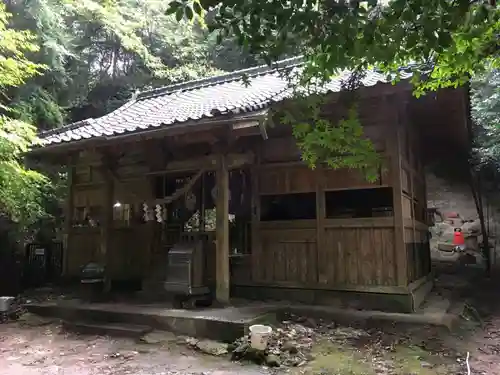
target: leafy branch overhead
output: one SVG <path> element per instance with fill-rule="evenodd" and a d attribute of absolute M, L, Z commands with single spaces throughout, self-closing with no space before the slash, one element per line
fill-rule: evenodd
<path fill-rule="evenodd" d="M 380 157 L 371 141 L 363 136 L 363 128 L 359 118 L 357 108 L 351 106 L 346 116 L 333 126 L 331 120 L 326 119 L 315 109 L 321 106 L 321 102 L 324 102 L 324 98 L 316 98 L 320 103 L 313 103 L 311 108 L 300 111 L 302 107 L 295 101 L 292 109 L 286 110 L 280 118 L 282 123 L 292 126 L 293 134 L 302 153 L 303 160 L 308 163 L 311 168 L 315 168 L 319 163 L 324 163 L 329 167 L 334 169 L 347 168 L 358 169 L 363 171 L 368 181 L 375 182 L 379 176 L 381 162 Z M 302 101 L 310 106 L 311 99 Z"/>
<path fill-rule="evenodd" d="M 307 58 L 307 75 L 327 80 L 343 69 L 376 67 L 387 73 L 398 74 L 400 67 L 407 67 L 415 73 L 414 83 L 418 85 L 419 90 L 436 89 L 442 87 L 455 87 L 467 81 L 470 76 L 482 71 L 487 67 L 499 67 L 500 35 L 500 9 L 494 0 L 480 1 L 458 0 L 402 0 L 380 1 L 308 0 L 304 1 L 260 0 L 239 1 L 233 0 L 216 1 L 212 0 L 176 0 L 171 2 L 169 11 L 188 18 L 203 17 L 206 9 L 216 9 L 215 15 L 208 21 L 209 28 L 223 36 L 231 36 L 241 45 L 271 61 L 290 53 L 301 53 Z M 424 79 L 420 74 L 423 70 L 428 72 Z"/>

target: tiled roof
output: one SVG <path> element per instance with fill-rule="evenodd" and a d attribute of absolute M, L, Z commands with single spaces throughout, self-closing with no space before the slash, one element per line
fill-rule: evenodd
<path fill-rule="evenodd" d="M 134 132 L 138 133 L 188 122 L 194 125 L 208 119 L 257 111 L 290 97 L 292 93 L 287 80 L 282 76 L 285 69 L 299 69 L 302 64 L 300 57 L 279 61 L 271 67 L 265 66 L 243 70 L 219 76 L 189 82 L 143 92 L 116 110 L 102 117 L 96 119 L 92 118 L 49 131 L 41 134 L 42 144 L 46 146 L 98 137 L 111 138 L 115 136 Z M 386 76 L 374 71 L 369 71 L 362 80 L 363 86 L 373 86 L 379 83 L 388 83 Z M 349 78 L 349 73 L 345 73 L 328 83 L 321 91 L 332 92 L 340 92 L 343 79 Z M 402 74 L 402 78 L 408 78 L 409 74 Z"/>

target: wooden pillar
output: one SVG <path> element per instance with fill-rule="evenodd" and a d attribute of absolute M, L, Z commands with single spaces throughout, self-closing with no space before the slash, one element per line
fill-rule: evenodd
<path fill-rule="evenodd" d="M 100 245 L 101 250 L 100 259 L 104 264 L 106 268 L 106 275 L 105 290 L 108 291 L 111 289 L 112 255 L 112 241 L 113 219 L 114 191 L 114 181 L 111 169 L 112 167 L 110 161 L 106 157 L 103 161 L 103 178 L 104 182 L 103 195 L 103 209 L 100 227 L 101 230 Z"/>
<path fill-rule="evenodd" d="M 229 174 L 226 154 L 220 154 L 218 158 L 216 178 L 217 182 L 216 220 L 216 298 L 219 303 L 225 304 L 229 303 L 230 297 L 230 279 L 229 256 Z"/>
<path fill-rule="evenodd" d="M 388 138 L 390 141 L 390 164 L 393 192 L 394 228 L 395 239 L 394 237 L 395 253 L 396 277 L 398 286 L 408 286 L 407 267 L 407 254 L 405 242 L 403 206 L 402 173 L 401 146 L 401 136 L 400 125 L 401 119 L 400 106 L 405 104 L 394 96 L 387 98 L 384 107 L 388 110 L 392 110 L 395 115 L 390 117 L 393 119 L 388 126 Z"/>
<path fill-rule="evenodd" d="M 259 145 L 255 145 L 256 161 L 251 167 L 251 207 L 252 207 L 251 224 L 251 280 L 255 282 L 261 281 L 261 267 L 259 267 L 259 262 L 261 258 L 260 227 L 261 212 L 260 197 L 260 193 L 259 189 L 260 185 L 260 164 L 261 162 L 260 157 L 261 153 Z"/>
<path fill-rule="evenodd" d="M 324 239 L 325 235 L 326 204 L 325 201 L 325 168 L 323 165 L 319 165 L 315 171 L 316 183 L 316 241 L 317 263 L 317 274 L 318 278 L 317 281 L 321 284 L 328 284 L 328 270 L 327 268 L 328 264 L 326 260 L 326 248 Z"/>
<path fill-rule="evenodd" d="M 62 275 L 67 277 L 68 273 L 71 236 L 71 232 L 73 223 L 74 203 L 74 197 L 73 182 L 75 171 L 74 162 L 74 158 L 70 157 L 68 162 L 69 164 L 67 167 L 67 193 L 65 209 L 65 217 L 63 237 L 63 258 Z"/>

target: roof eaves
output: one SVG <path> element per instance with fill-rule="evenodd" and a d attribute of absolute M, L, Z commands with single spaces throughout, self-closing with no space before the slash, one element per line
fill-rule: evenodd
<path fill-rule="evenodd" d="M 76 130 L 82 127 L 94 124 L 96 120 L 93 118 L 87 118 L 87 119 L 71 123 L 58 128 L 46 130 L 39 133 L 38 136 L 40 138 L 46 138 L 54 135 L 58 135 L 69 131 Z M 115 110 L 103 116 L 104 117 L 110 116 L 114 114 L 120 113 L 136 102 L 132 99 L 127 102 Z"/>
<path fill-rule="evenodd" d="M 52 142 L 35 148 L 30 151 L 30 154 L 44 153 L 51 150 L 56 149 L 60 150 L 83 146 L 95 142 L 104 143 L 123 140 L 125 138 L 131 138 L 139 136 L 149 137 L 162 136 L 179 130 L 185 128 L 199 125 L 212 126 L 223 125 L 229 123 L 242 122 L 257 119 L 267 115 L 268 109 L 264 107 L 241 113 L 226 113 L 223 117 L 215 118 L 204 117 L 204 118 L 197 120 L 190 119 L 184 122 L 177 122 L 168 127 L 160 127 L 144 129 L 139 129 L 109 136 L 104 135 L 76 140 L 57 142 Z"/>

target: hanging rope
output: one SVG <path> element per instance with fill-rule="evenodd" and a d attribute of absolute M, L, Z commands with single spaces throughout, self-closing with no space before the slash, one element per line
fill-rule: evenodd
<path fill-rule="evenodd" d="M 206 168 L 204 168 L 199 171 L 182 187 L 178 189 L 171 195 L 167 197 L 160 199 L 155 200 L 152 204 L 152 205 L 165 204 L 169 204 L 176 200 L 187 193 L 189 191 L 190 191 L 195 184 L 200 178 L 204 173 L 206 170 Z"/>
<path fill-rule="evenodd" d="M 189 179 L 184 186 L 178 189 L 171 195 L 167 197 L 155 200 L 152 202 L 147 202 L 148 205 L 169 204 L 178 199 L 189 191 L 205 172 L 208 168 L 203 168 L 196 173 L 193 177 Z M 110 171 L 115 184 L 122 184 L 122 183 L 114 171 Z M 129 190 L 128 194 L 130 194 L 139 201 L 142 201 L 142 197 L 134 192 Z"/>

